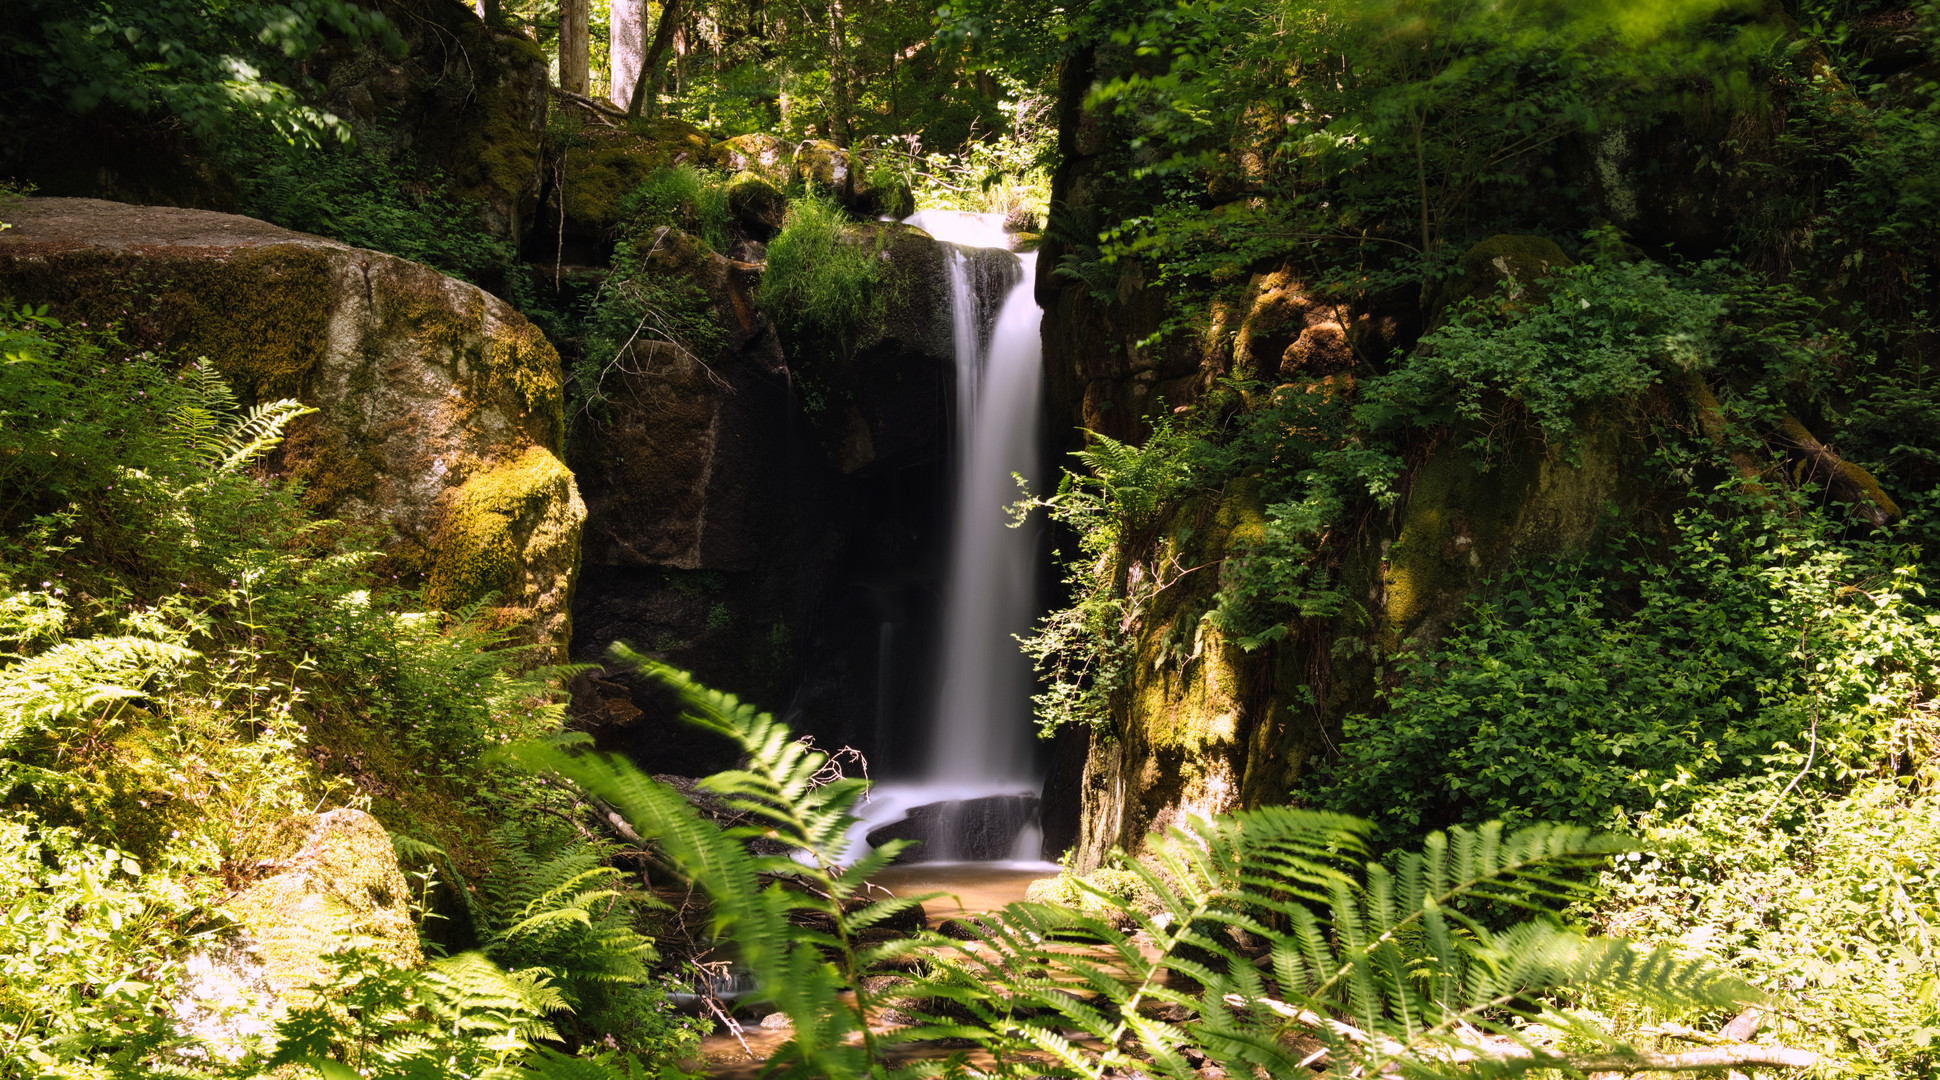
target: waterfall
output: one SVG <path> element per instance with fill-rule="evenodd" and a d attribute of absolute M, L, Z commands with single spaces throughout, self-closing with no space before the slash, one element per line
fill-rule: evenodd
<path fill-rule="evenodd" d="M 956 504 L 943 612 L 941 678 L 932 712 L 929 760 L 920 783 L 887 785 L 876 792 L 879 805 L 865 815 L 874 823 L 924 803 L 1019 795 L 1034 796 L 1037 783 L 1032 774 L 1031 669 L 1015 638 L 1029 630 L 1034 612 L 1035 543 L 1028 530 L 1011 528 L 1007 507 L 1021 496 L 1012 474 L 1032 478 L 1037 470 L 1041 366 L 1040 313 L 1033 296 L 1035 253 L 1009 253 L 1000 215 L 923 211 L 906 220 L 951 246 L 949 277 L 957 370 Z M 1011 858 L 1036 860 L 1039 834 L 1033 819 L 1018 834 Z M 928 841 L 928 858 L 954 858 L 959 854 L 938 838 Z"/>

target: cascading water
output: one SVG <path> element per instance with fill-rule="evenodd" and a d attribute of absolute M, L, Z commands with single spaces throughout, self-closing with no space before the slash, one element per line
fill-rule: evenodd
<path fill-rule="evenodd" d="M 945 598 L 940 688 L 933 711 L 929 764 L 920 783 L 879 786 L 865 812 L 871 824 L 892 820 L 915 806 L 1009 795 L 1012 799 L 978 804 L 984 813 L 1034 814 L 1034 805 L 1014 797 L 1033 795 L 1030 705 L 1032 671 L 1015 638 L 1029 629 L 1033 613 L 1035 541 L 1026 530 L 1011 528 L 1007 507 L 1020 496 L 1012 474 L 1031 478 L 1036 469 L 1041 357 L 1039 314 L 1033 295 L 1035 252 L 992 257 L 1010 246 L 999 215 L 925 211 L 906 221 L 952 245 L 950 276 L 957 365 L 957 490 L 950 570 Z M 1041 837 L 1033 818 L 1010 846 L 1011 860 L 1038 860 Z M 952 859 L 968 853 L 951 850 L 947 825 L 926 841 L 928 859 Z"/>

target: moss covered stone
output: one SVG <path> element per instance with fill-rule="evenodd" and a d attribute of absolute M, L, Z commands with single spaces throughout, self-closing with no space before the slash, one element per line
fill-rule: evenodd
<path fill-rule="evenodd" d="M 739 172 L 752 172 L 777 185 L 785 185 L 790 177 L 795 153 L 793 145 L 767 133 L 750 133 L 728 139 L 719 145 L 724 166 Z"/>
<path fill-rule="evenodd" d="M 51 306 L 62 319 L 121 323 L 132 342 L 185 360 L 207 355 L 247 400 L 295 396 L 319 410 L 294 424 L 278 458 L 316 513 L 382 527 L 383 574 L 409 586 L 435 579 L 441 601 L 498 590 L 505 621 L 528 627 L 529 640 L 563 656 L 581 509 L 572 480 L 556 462 L 563 445 L 563 382 L 558 355 L 535 326 L 494 296 L 420 265 L 231 215 L 80 200 L 30 199 L 9 212 L 15 227 L 0 234 L 0 293 Z M 537 517 L 551 524 L 518 535 L 512 572 L 481 591 L 464 584 L 474 572 L 443 560 L 441 538 L 458 488 L 482 476 L 550 460 L 550 480 L 532 487 L 554 501 Z"/>
<path fill-rule="evenodd" d="M 1461 275 L 1446 286 L 1437 306 L 1444 314 L 1465 301 L 1484 299 L 1496 294 L 1505 282 L 1504 301 L 1512 304 L 1520 300 L 1524 289 L 1553 271 L 1574 265 L 1569 256 L 1554 242 L 1539 236 L 1499 234 L 1476 244 L 1464 253 L 1458 264 Z"/>
<path fill-rule="evenodd" d="M 849 182 L 850 160 L 848 152 L 836 144 L 826 140 L 808 140 L 797 148 L 794 159 L 795 174 L 803 181 L 820 187 L 826 190 L 845 191 Z"/>
<path fill-rule="evenodd" d="M 227 910 L 250 935 L 270 985 L 289 1003 L 299 999 L 308 986 L 328 980 L 335 968 L 325 957 L 358 941 L 400 966 L 416 966 L 424 962 L 409 905 L 409 893 L 388 833 L 376 819 L 359 810 L 341 809 L 288 819 L 258 839 L 249 853 L 254 866 L 274 871 L 248 887 L 228 903 Z"/>
<path fill-rule="evenodd" d="M 531 446 L 517 459 L 477 473 L 449 495 L 449 504 L 431 546 L 425 599 L 448 611 L 496 595 L 507 618 L 522 619 L 535 610 L 557 608 L 564 618 L 564 597 L 549 601 L 545 594 L 558 576 L 544 571 L 560 564 L 575 565 L 585 512 L 569 470 L 545 447 Z"/>
<path fill-rule="evenodd" d="M 1580 464 L 1572 464 L 1538 443 L 1527 443 L 1506 463 L 1484 473 L 1466 451 L 1448 450 L 1430 457 L 1413 479 L 1399 534 L 1388 547 L 1381 574 L 1385 642 L 1392 648 L 1435 639 L 1459 611 L 1474 585 L 1516 559 L 1583 550 L 1591 543 L 1609 505 L 1624 494 L 1623 446 L 1615 416 L 1587 417 Z"/>
<path fill-rule="evenodd" d="M 780 189 L 761 175 L 752 171 L 741 171 L 732 178 L 727 187 L 727 198 L 729 211 L 750 235 L 763 240 L 778 231 L 782 226 L 787 210 L 787 198 Z"/>
<path fill-rule="evenodd" d="M 641 123 L 631 128 L 604 117 L 584 119 L 566 150 L 560 175 L 569 229 L 604 229 L 619 224 L 624 198 L 657 170 L 676 165 L 716 166 L 723 156 L 701 129 L 687 122 L 669 117 Z"/>

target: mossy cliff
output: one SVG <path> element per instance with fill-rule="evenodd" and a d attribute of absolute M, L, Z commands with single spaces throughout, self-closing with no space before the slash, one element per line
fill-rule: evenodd
<path fill-rule="evenodd" d="M 310 76 L 320 85 L 324 105 L 351 124 L 362 147 L 411 161 L 420 171 L 445 177 L 459 195 L 478 202 L 483 228 L 516 243 L 532 229 L 540 193 L 542 147 L 548 108 L 548 60 L 536 42 L 486 25 L 468 5 L 435 0 L 361 0 L 387 16 L 407 46 L 404 56 L 392 56 L 374 42 L 355 48 L 342 38 L 328 42 L 310 62 Z"/>
<path fill-rule="evenodd" d="M 570 635 L 569 601 L 578 566 L 579 529 L 584 516 L 573 481 L 560 462 L 565 425 L 558 355 L 530 323 L 494 296 L 416 264 L 229 215 L 71 199 L 31 199 L 13 208 L 0 242 L 0 294 L 44 304 L 63 319 L 120 325 L 131 340 L 188 359 L 204 355 L 248 399 L 294 396 L 320 409 L 293 426 L 279 466 L 305 485 L 305 498 L 318 513 L 382 527 L 385 558 L 379 570 L 406 583 L 428 583 L 436 602 L 453 608 L 495 595 L 502 619 L 550 654 L 562 655 Z"/>
<path fill-rule="evenodd" d="M 1114 845 L 1136 850 L 1148 834 L 1188 815 L 1289 800 L 1317 755 L 1329 754 L 1344 716 L 1378 707 L 1385 660 L 1401 648 L 1438 639 L 1478 585 L 1521 560 L 1583 549 L 1597 538 L 1610 507 L 1634 507 L 1651 495 L 1631 483 L 1627 457 L 1635 448 L 1626 416 L 1613 412 L 1579 417 L 1583 439 L 1576 455 L 1526 438 L 1484 463 L 1465 450 L 1463 432 L 1422 430 L 1404 440 L 1392 505 L 1356 511 L 1329 531 L 1320 564 L 1341 599 L 1335 615 L 1292 619 L 1280 635 L 1249 652 L 1223 637 L 1213 613 L 1230 558 L 1257 543 L 1266 522 L 1258 483 L 1247 476 L 1189 496 L 1158 529 L 1117 554 L 1118 562 L 1178 580 L 1141 603 L 1128 632 L 1129 683 L 1111 696 L 1108 721 L 1094 732 L 1065 731 L 1045 793 L 1047 855 L 1070 843 L 1081 867 L 1096 867 Z M 1217 427 L 1276 394 L 1355 398 L 1361 381 L 1388 368 L 1455 304 L 1491 294 L 1506 277 L 1531 286 L 1572 261 L 1550 238 L 1507 231 L 1468 248 L 1447 280 L 1427 293 L 1408 288 L 1338 302 L 1310 288 L 1307 267 L 1295 261 L 1235 268 L 1186 297 L 1150 281 L 1158 274 L 1135 257 L 1105 262 L 1083 236 L 1122 216 L 1148 212 L 1114 180 L 1135 156 L 1125 119 L 1084 108 L 1089 87 L 1131 66 L 1133 58 L 1101 45 L 1078 53 L 1063 70 L 1059 168 L 1053 198 L 1065 221 L 1046 238 L 1039 264 L 1065 268 L 1037 278 L 1044 323 L 1047 402 L 1054 423 L 1139 443 L 1160 412 Z M 1262 389 L 1234 390 L 1234 377 Z"/>

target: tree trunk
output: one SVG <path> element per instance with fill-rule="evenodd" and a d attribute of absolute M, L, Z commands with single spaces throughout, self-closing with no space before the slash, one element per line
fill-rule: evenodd
<path fill-rule="evenodd" d="M 841 0 L 830 0 L 828 36 L 830 79 L 830 96 L 829 137 L 845 149 L 853 143 L 853 103 L 852 85 L 854 77 L 846 45 L 846 19 Z"/>
<path fill-rule="evenodd" d="M 583 95 L 587 93 L 590 82 L 589 0 L 560 0 L 559 7 L 560 28 L 559 33 L 559 86 L 564 91 Z"/>
<path fill-rule="evenodd" d="M 647 12 L 646 0 L 609 0 L 609 22 L 610 32 L 608 98 L 616 107 L 626 109 L 640 73 L 645 41 L 644 31 Z"/>
<path fill-rule="evenodd" d="M 665 0 L 652 41 L 635 81 L 627 109 L 629 119 L 638 119 L 642 114 L 657 115 L 661 73 L 667 51 L 680 20 L 684 5 L 683 0 Z"/>

